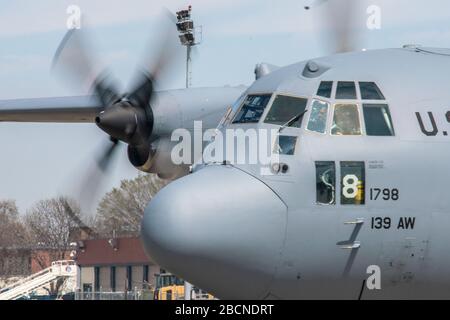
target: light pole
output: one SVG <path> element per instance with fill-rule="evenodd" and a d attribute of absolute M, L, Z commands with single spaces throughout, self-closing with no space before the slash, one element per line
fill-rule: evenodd
<path fill-rule="evenodd" d="M 192 7 L 193 6 L 189 6 L 187 10 L 182 10 L 177 12 L 177 23 L 176 23 L 179 34 L 180 41 L 183 46 L 186 46 L 186 88 L 189 88 L 191 84 L 191 60 L 192 47 L 198 45 L 202 41 L 197 41 L 195 34 L 194 22 L 191 17 Z"/>
<path fill-rule="evenodd" d="M 200 44 L 201 41 L 196 41 L 194 22 L 191 16 L 192 8 L 191 4 L 187 10 L 181 10 L 177 12 L 177 21 L 176 25 L 179 33 L 179 38 L 182 45 L 186 47 L 186 88 L 189 88 L 191 84 L 191 59 L 192 47 L 196 45 Z M 191 300 L 192 285 L 185 280 L 184 289 L 184 295 L 185 300 Z"/>

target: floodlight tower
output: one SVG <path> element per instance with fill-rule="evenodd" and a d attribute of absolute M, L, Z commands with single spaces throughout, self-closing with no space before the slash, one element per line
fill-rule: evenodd
<path fill-rule="evenodd" d="M 187 10 L 182 10 L 177 12 L 177 21 L 176 25 L 179 33 L 179 37 L 182 45 L 186 47 L 187 52 L 186 57 L 186 88 L 189 88 L 191 84 L 191 57 L 192 47 L 198 45 L 202 41 L 197 41 L 195 34 L 194 22 L 191 17 L 192 8 L 191 4 Z"/>
<path fill-rule="evenodd" d="M 191 52 L 193 46 L 200 44 L 201 41 L 196 40 L 195 32 L 194 23 L 191 17 L 192 7 L 193 6 L 189 5 L 187 10 L 183 10 L 176 12 L 177 17 L 177 21 L 176 25 L 179 33 L 179 38 L 182 45 L 186 47 L 187 52 L 186 57 L 186 88 L 189 88 L 191 84 Z M 193 290 L 192 286 L 189 282 L 185 281 L 184 292 L 185 290 L 185 300 L 191 300 L 191 295 Z"/>

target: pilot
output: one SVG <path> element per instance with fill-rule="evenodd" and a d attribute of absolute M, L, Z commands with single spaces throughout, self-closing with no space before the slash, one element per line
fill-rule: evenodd
<path fill-rule="evenodd" d="M 360 135 L 361 133 L 359 125 L 359 120 L 356 118 L 358 114 L 354 112 L 353 106 L 349 108 L 345 106 L 341 106 L 335 110 L 334 118 L 334 122 L 331 131 L 333 135 Z"/>

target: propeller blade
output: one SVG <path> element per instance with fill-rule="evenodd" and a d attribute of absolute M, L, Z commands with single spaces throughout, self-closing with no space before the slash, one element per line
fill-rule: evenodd
<path fill-rule="evenodd" d="M 356 42 L 355 35 L 352 28 L 354 20 L 353 15 L 355 8 L 356 2 L 352 0 L 329 0 L 328 9 L 328 17 L 329 29 L 334 31 L 334 34 L 330 34 L 331 41 L 334 39 L 335 52 L 337 53 L 354 51 L 356 48 Z"/>
<path fill-rule="evenodd" d="M 136 76 L 137 80 L 136 83 L 137 83 L 136 87 L 132 91 L 128 98 L 134 106 L 140 107 L 144 110 L 149 103 L 153 94 L 154 89 L 153 84 L 152 76 L 144 71 Z"/>
<path fill-rule="evenodd" d="M 155 80 L 157 83 L 169 81 L 175 74 L 179 74 L 179 70 L 184 60 L 181 58 L 184 52 L 184 48 L 180 45 L 179 34 L 176 27 L 177 19 L 175 14 L 164 8 L 157 22 L 159 36 L 157 38 L 151 37 L 148 41 L 141 59 L 141 69 L 146 71 L 139 71 L 135 79 L 132 83 L 130 92 L 134 92 L 143 85 L 146 78 L 151 80 L 153 87 L 155 87 Z"/>
<path fill-rule="evenodd" d="M 79 200 L 82 205 L 82 207 L 90 211 L 95 210 L 94 205 L 104 180 L 107 176 L 108 172 L 111 168 L 112 164 L 116 158 L 115 156 L 120 145 L 119 141 L 113 138 L 110 138 L 110 142 L 103 145 L 101 150 L 97 156 L 96 159 L 95 165 L 89 168 L 86 172 L 84 177 L 80 180 L 79 195 Z"/>
<path fill-rule="evenodd" d="M 320 19 L 317 19 L 321 25 L 324 21 L 327 34 L 326 41 L 327 50 L 329 50 L 333 53 L 338 53 L 354 51 L 357 49 L 356 36 L 354 25 L 355 20 L 354 13 L 358 6 L 360 1 L 348 0 L 315 0 L 311 5 L 305 6 L 305 10 L 315 10 Z"/>
<path fill-rule="evenodd" d="M 96 94 L 102 103 L 103 106 L 108 107 L 121 100 L 121 98 L 115 85 L 112 81 L 112 76 L 106 72 L 104 72 L 99 76 L 98 76 L 94 83 L 93 88 Z"/>
<path fill-rule="evenodd" d="M 128 108 L 123 108 L 126 104 L 121 104 L 121 109 L 117 108 L 114 112 L 106 110 L 103 116 L 104 119 L 99 118 L 100 121 L 99 126 L 108 132 L 114 132 L 123 131 L 121 135 L 116 135 L 119 139 L 128 143 L 142 151 L 144 145 L 147 154 L 148 152 L 151 135 L 153 127 L 153 113 L 150 104 L 155 88 L 155 80 L 167 78 L 175 68 L 178 56 L 181 54 L 178 33 L 176 26 L 177 19 L 175 15 L 165 8 L 158 24 L 160 31 L 160 37 L 159 41 L 150 42 L 145 53 L 145 57 L 144 61 L 151 61 L 151 64 L 144 64 L 143 70 L 138 71 L 135 76 L 130 94 L 125 97 L 129 102 L 133 111 L 135 122 L 128 121 L 129 126 L 126 126 L 132 134 L 128 134 L 119 127 L 125 128 L 124 123 L 120 127 L 118 121 L 111 120 L 118 117 L 120 112 L 125 118 L 125 114 L 132 114 Z M 156 57 L 150 58 L 156 48 Z"/>
<path fill-rule="evenodd" d="M 62 197 L 61 200 L 66 212 L 67 212 L 70 217 L 75 224 L 88 235 L 94 237 L 95 237 L 99 234 L 93 229 L 88 224 L 90 223 L 86 223 L 82 220 L 86 218 L 77 214 L 69 202 L 66 198 Z"/>
<path fill-rule="evenodd" d="M 98 97 L 105 108 L 121 98 L 112 80 L 112 76 L 105 71 L 99 72 L 100 69 L 98 60 L 94 58 L 93 47 L 86 32 L 82 29 L 74 29 L 68 31 L 59 46 L 53 59 L 52 66 L 52 71 L 64 81 L 70 83 L 73 87 L 84 92 L 92 89 Z"/>
<path fill-rule="evenodd" d="M 164 8 L 163 13 L 160 19 L 161 36 L 156 58 L 153 63 L 149 67 L 149 73 L 152 75 L 153 79 L 158 79 L 165 76 L 170 72 L 170 68 L 174 66 L 174 61 L 180 52 L 181 46 L 179 42 L 179 35 L 176 26 L 177 19 L 174 13 L 170 12 L 168 9 Z"/>
<path fill-rule="evenodd" d="M 116 139 L 111 137 L 110 139 L 111 143 L 109 147 L 106 147 L 104 152 L 98 160 L 98 165 L 100 169 L 104 172 L 106 172 L 110 166 L 111 160 L 113 156 L 115 151 L 116 151 L 119 144 L 119 141 Z"/>
<path fill-rule="evenodd" d="M 311 5 L 303 7 L 306 9 L 304 10 L 309 10 L 317 7 L 327 2 L 329 0 L 315 0 Z"/>

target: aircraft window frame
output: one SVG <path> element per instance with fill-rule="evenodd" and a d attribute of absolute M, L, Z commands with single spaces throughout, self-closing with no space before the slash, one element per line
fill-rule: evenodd
<path fill-rule="evenodd" d="M 337 204 L 337 198 L 336 200 L 337 190 L 336 186 L 338 182 L 337 179 L 337 169 L 335 161 L 315 161 L 315 166 L 316 188 L 316 197 L 315 204 L 320 205 L 333 206 Z M 318 181 L 319 175 L 319 168 L 327 166 L 329 167 L 322 174 L 332 169 L 332 177 L 333 181 L 326 182 L 322 179 L 322 185 L 328 186 L 331 190 L 331 197 L 330 201 L 326 202 L 321 202 L 319 198 L 320 193 L 319 192 L 319 179 Z"/>
<path fill-rule="evenodd" d="M 383 137 L 395 137 L 397 133 L 394 116 L 392 113 L 391 105 L 384 94 L 382 88 L 378 85 L 376 81 L 366 80 L 361 81 L 357 80 L 352 81 L 326 80 L 322 79 L 319 84 L 315 93 L 309 98 L 308 105 L 308 115 L 305 115 L 308 119 L 303 126 L 305 131 L 317 134 L 334 136 L 361 137 L 378 137 L 382 135 L 367 134 L 366 118 L 364 112 L 365 108 L 371 105 L 386 105 L 389 113 L 391 126 L 392 126 L 393 135 L 383 135 Z M 360 133 L 356 135 L 340 135 L 332 133 L 336 107 L 338 105 L 356 105 L 357 108 Z M 326 129 L 324 133 L 308 129 L 308 126 L 310 122 L 313 110 L 313 105 L 316 100 L 329 104 L 327 116 Z M 353 82 L 356 90 L 356 99 L 340 99 L 336 98 L 339 82 Z M 371 100 L 367 99 L 363 99 L 361 90 L 360 83 L 373 83 L 378 89 L 381 94 L 380 99 L 375 99 Z M 319 86 L 324 82 L 332 82 L 332 89 L 331 98 L 327 98 L 317 95 Z"/>
<path fill-rule="evenodd" d="M 330 118 L 330 115 L 333 104 L 329 101 L 324 100 L 319 98 L 313 97 L 309 103 L 308 112 L 309 113 L 308 120 L 305 126 L 305 130 L 309 132 L 316 133 L 314 134 L 326 135 L 328 134 L 328 130 L 330 126 L 329 122 Z M 313 111 L 313 105 L 315 101 L 321 102 L 327 104 L 327 108 L 325 124 L 324 132 L 321 132 L 309 129 L 309 125 Z"/>
<path fill-rule="evenodd" d="M 372 102 L 362 103 L 362 109 L 363 119 L 365 127 L 365 135 L 368 137 L 394 137 L 396 136 L 396 132 L 394 122 L 392 117 L 392 113 L 390 109 L 390 105 L 385 101 L 379 101 L 377 102 Z M 365 111 L 366 109 L 375 108 L 383 108 L 381 107 L 385 107 L 387 108 L 388 116 L 390 123 L 392 131 L 390 135 L 380 135 L 370 134 L 367 132 L 366 117 Z"/>
<path fill-rule="evenodd" d="M 295 154 L 297 150 L 298 136 L 288 135 L 278 135 L 276 139 L 275 140 L 274 148 L 273 149 L 273 153 L 278 155 L 291 156 L 295 155 Z M 283 143 L 280 143 L 281 140 L 283 140 Z M 286 147 L 283 150 L 282 146 Z"/>
<path fill-rule="evenodd" d="M 303 96 L 299 96 L 291 93 L 279 92 L 273 92 L 272 98 L 271 99 L 266 107 L 266 109 L 262 115 L 260 122 L 260 123 L 268 125 L 278 126 L 279 127 L 281 125 L 272 123 L 266 122 L 266 118 L 273 106 L 273 104 L 278 95 L 294 98 L 302 99 L 306 100 L 306 103 L 305 110 L 309 110 L 302 116 L 302 120 L 300 126 L 300 127 L 291 126 L 290 128 L 299 130 L 303 128 L 304 126 L 305 121 L 303 120 L 308 115 L 306 114 L 310 112 L 309 107 L 309 106 L 311 99 L 311 97 Z"/>
<path fill-rule="evenodd" d="M 362 111 L 361 103 L 354 100 L 345 101 L 343 100 L 338 102 L 335 101 L 332 105 L 331 116 L 329 120 L 329 132 L 331 136 L 340 137 L 359 137 L 366 136 L 365 129 L 365 125 L 363 116 Z M 342 134 L 333 134 L 333 126 L 336 109 L 337 105 L 352 105 L 356 106 L 356 109 L 358 113 L 358 117 L 360 132 L 359 134 L 344 135 Z"/>
<path fill-rule="evenodd" d="M 337 82 L 330 80 L 324 80 L 320 81 L 319 85 L 316 91 L 316 96 L 321 98 L 324 99 L 331 99 L 333 96 L 333 92 L 335 88 L 335 83 Z M 324 83 L 331 83 L 330 93 L 329 96 L 320 95 L 319 92 L 319 91 Z"/>
<path fill-rule="evenodd" d="M 216 128 L 216 129 L 220 129 L 227 125 L 231 120 L 233 117 L 233 109 L 230 105 L 225 112 Z"/>
<path fill-rule="evenodd" d="M 358 81 L 357 83 L 358 89 L 360 96 L 360 100 L 365 102 L 366 101 L 386 101 L 385 95 L 381 89 L 375 81 Z M 364 98 L 363 95 L 363 89 L 362 91 L 361 86 L 362 82 L 364 84 L 373 84 L 377 90 L 379 95 L 378 98 Z"/>
<path fill-rule="evenodd" d="M 239 98 L 231 105 L 232 111 L 232 112 L 236 113 L 240 108 L 245 101 L 245 98 L 249 95 L 245 92 L 239 96 Z"/>
<path fill-rule="evenodd" d="M 251 92 L 253 93 L 249 93 L 245 94 L 239 106 L 231 119 L 229 124 L 237 125 L 244 124 L 256 124 L 261 122 L 261 119 L 265 118 L 265 115 L 267 111 L 272 104 L 275 94 L 272 92 Z M 239 114 L 243 107 L 246 101 L 249 96 L 266 96 L 264 95 L 270 96 L 270 97 L 258 121 L 256 122 L 235 122 L 236 120 L 237 115 Z"/>
<path fill-rule="evenodd" d="M 367 176 L 365 161 L 340 161 L 339 165 L 340 171 L 339 173 L 340 179 L 339 183 L 340 187 L 340 204 L 344 206 L 350 205 L 355 206 L 366 205 L 366 198 Z M 353 180 L 356 175 L 357 181 Z M 360 172 L 357 172 L 359 168 Z M 353 192 L 355 194 L 353 197 Z"/>
<path fill-rule="evenodd" d="M 228 107 L 226 112 L 225 112 L 221 121 L 222 122 L 223 120 L 223 122 L 221 127 L 218 124 L 217 128 L 220 128 L 228 125 L 232 124 L 233 120 L 240 108 L 243 104 L 245 101 L 246 96 L 247 98 L 247 94 L 248 93 L 244 92 L 239 97 L 232 105 Z M 231 108 L 231 110 L 229 114 L 228 113 L 228 109 Z"/>
<path fill-rule="evenodd" d="M 353 101 L 358 100 L 360 100 L 360 96 L 358 96 L 359 92 L 358 88 L 358 84 L 356 81 L 352 81 L 338 80 L 337 82 L 336 80 L 336 85 L 334 95 L 334 100 L 344 101 L 349 100 Z M 339 84 L 341 83 L 353 83 L 355 91 L 355 93 L 354 97 L 339 97 L 338 99 L 337 95 L 339 90 Z"/>

